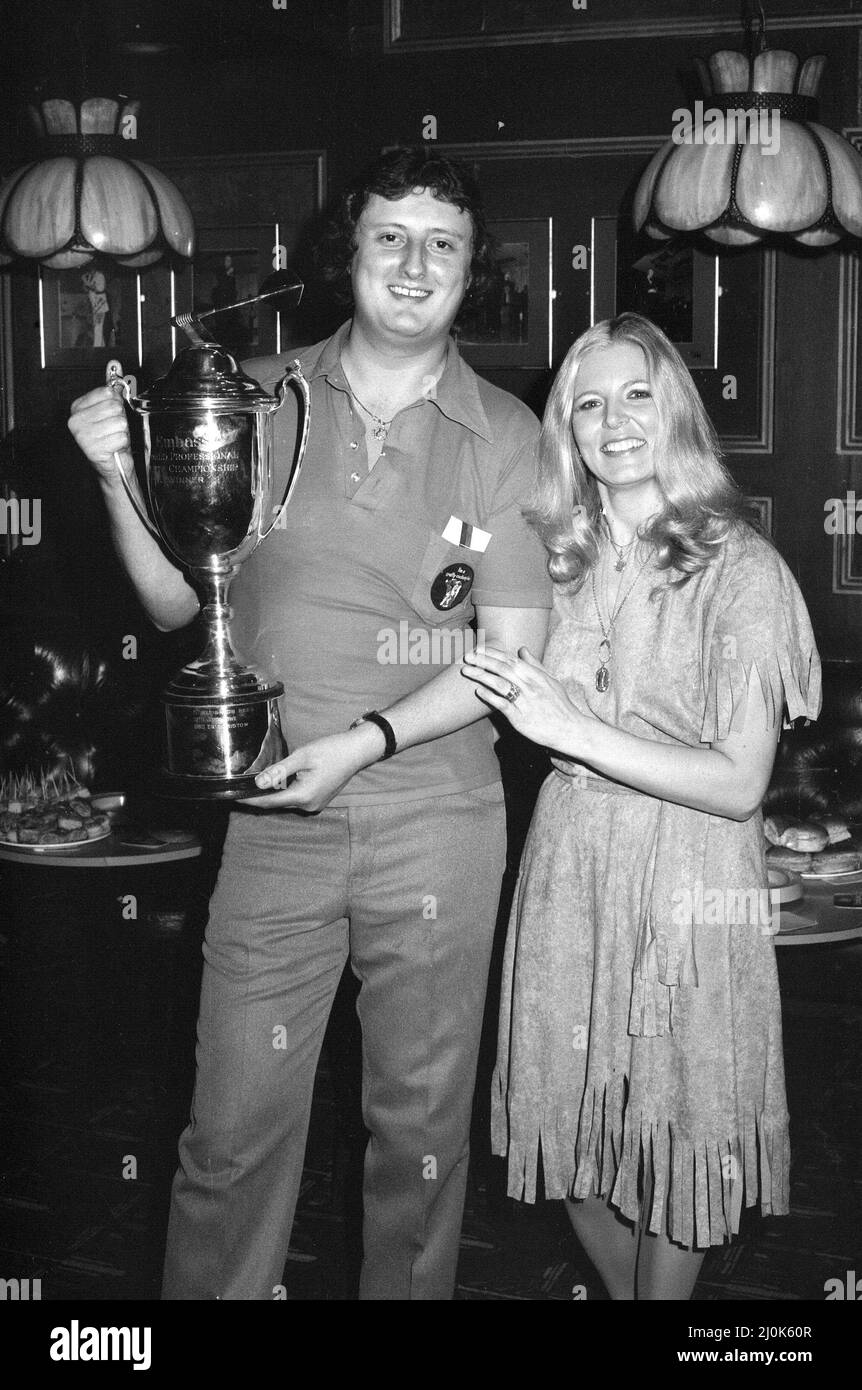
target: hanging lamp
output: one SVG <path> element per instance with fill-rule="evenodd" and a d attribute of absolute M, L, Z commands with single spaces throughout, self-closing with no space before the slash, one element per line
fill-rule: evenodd
<path fill-rule="evenodd" d="M 680 233 L 700 233 L 721 244 L 735 247 L 755 243 L 767 236 L 783 236 L 809 247 L 824 247 L 846 236 L 862 238 L 862 157 L 848 141 L 817 121 L 817 94 L 826 59 L 822 55 L 802 60 L 792 51 L 766 49 L 764 8 L 758 4 L 757 35 L 751 6 L 746 24 L 750 52 L 722 51 L 696 63 L 706 96 L 691 112 L 675 111 L 676 128 L 670 140 L 655 154 L 637 186 L 633 208 L 635 227 L 663 240 Z"/>
<path fill-rule="evenodd" d="M 156 169 L 131 155 L 140 103 L 121 97 L 89 97 L 76 104 L 66 99 L 46 99 L 29 107 L 30 116 L 44 148 L 44 157 L 17 170 L 0 185 L 0 265 L 19 259 L 34 260 L 57 271 L 87 266 L 96 256 L 106 257 L 125 267 L 141 268 L 154 263 L 168 252 L 189 259 L 194 251 L 194 224 L 188 204 L 174 184 Z"/>

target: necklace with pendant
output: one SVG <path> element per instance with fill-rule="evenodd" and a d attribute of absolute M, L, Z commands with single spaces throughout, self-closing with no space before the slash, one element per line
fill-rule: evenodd
<path fill-rule="evenodd" d="M 590 575 L 593 600 L 602 636 L 599 646 L 599 665 L 595 674 L 595 686 L 598 693 L 604 693 L 609 689 L 610 677 L 608 667 L 611 657 L 611 636 L 615 624 L 624 605 L 636 584 L 650 557 L 649 550 L 624 596 L 615 605 L 606 628 L 603 622 L 597 599 L 595 583 L 595 568 L 591 569 Z M 621 568 L 618 564 L 615 568 Z"/>
<path fill-rule="evenodd" d="M 617 557 L 616 563 L 614 567 L 616 571 L 621 573 L 625 568 L 628 561 L 629 555 L 638 538 L 637 532 L 626 545 L 620 546 L 616 543 L 611 531 L 610 525 L 604 512 L 602 514 L 608 537 Z"/>
<path fill-rule="evenodd" d="M 368 408 L 357 396 L 354 390 L 350 385 L 351 394 L 355 402 L 372 421 L 372 435 L 375 440 L 381 441 L 385 440 L 393 417 L 387 421 Z"/>

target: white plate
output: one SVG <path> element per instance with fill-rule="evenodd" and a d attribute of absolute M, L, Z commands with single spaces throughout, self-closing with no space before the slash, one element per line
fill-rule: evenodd
<path fill-rule="evenodd" d="M 829 881 L 833 879 L 842 879 L 852 877 L 856 877 L 862 875 L 862 868 L 857 868 L 850 870 L 848 869 L 826 873 L 814 873 L 810 871 L 804 871 L 800 874 L 803 879 L 814 881 Z"/>
<path fill-rule="evenodd" d="M 804 890 L 798 873 L 781 869 L 770 865 L 767 872 L 770 895 L 770 899 L 772 903 L 784 904 L 801 900 L 804 895 Z"/>
<path fill-rule="evenodd" d="M 76 850 L 82 847 L 110 837 L 113 832 L 110 827 L 98 835 L 73 841 L 65 841 L 61 843 L 40 845 L 0 839 L 0 845 L 14 849 L 39 853 L 51 853 Z"/>

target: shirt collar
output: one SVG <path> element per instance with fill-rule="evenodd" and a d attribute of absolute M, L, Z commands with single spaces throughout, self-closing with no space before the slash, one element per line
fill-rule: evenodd
<path fill-rule="evenodd" d="M 443 373 L 436 384 L 435 392 L 428 398 L 447 418 L 464 426 L 487 442 L 492 442 L 492 432 L 480 397 L 478 377 L 461 357 L 454 339 L 450 336 Z M 348 335 L 351 321 L 347 320 L 325 343 L 315 365 L 308 369 L 309 380 L 322 376 L 335 388 L 349 392 L 350 388 L 341 363 L 341 352 Z"/>

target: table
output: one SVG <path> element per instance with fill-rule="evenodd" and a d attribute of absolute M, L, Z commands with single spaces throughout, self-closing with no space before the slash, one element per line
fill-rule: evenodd
<path fill-rule="evenodd" d="M 780 932 L 774 937 L 775 945 L 780 947 L 842 943 L 862 938 L 862 907 L 836 907 L 832 900 L 835 895 L 844 894 L 858 895 L 862 904 L 862 871 L 851 876 L 831 879 L 803 878 L 805 894 L 803 900 L 780 907 Z"/>
<path fill-rule="evenodd" d="M 176 1094 L 186 1094 L 193 1050 L 201 960 L 200 944 L 212 869 L 209 828 L 165 827 L 154 815 L 145 831 L 162 842 L 147 846 L 128 842 L 141 839 L 141 823 L 115 823 L 110 836 L 67 848 L 50 846 L 38 851 L 15 844 L 0 845 L 0 1016 L 4 1017 L 6 1045 L 2 1068 L 8 1081 L 40 1065 L 46 1070 L 67 1066 L 69 1094 L 86 1109 L 114 1066 L 151 1065 L 162 1078 L 176 1080 Z"/>
<path fill-rule="evenodd" d="M 122 840 L 122 831 L 115 829 L 109 837 L 64 849 L 59 846 L 55 852 L 50 849 L 35 851 L 24 846 L 0 845 L 0 861 L 47 867 L 78 868 L 116 868 L 157 865 L 201 856 L 203 842 L 193 833 L 183 833 L 181 838 L 150 847 L 144 847 L 127 844 Z"/>

